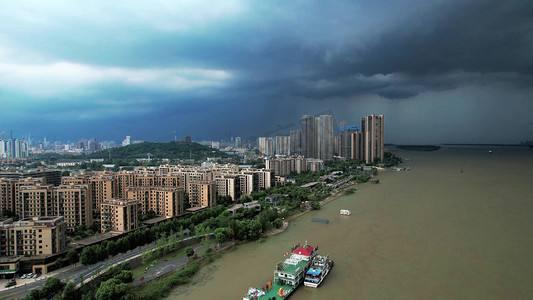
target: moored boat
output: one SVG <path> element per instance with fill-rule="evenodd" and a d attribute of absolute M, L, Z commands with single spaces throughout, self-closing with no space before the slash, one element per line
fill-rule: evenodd
<path fill-rule="evenodd" d="M 286 253 L 287 258 L 277 264 L 276 270 L 274 272 L 273 280 L 268 282 L 263 288 L 249 288 L 248 292 L 243 298 L 243 300 L 257 300 L 286 299 L 301 285 L 304 279 L 306 272 L 310 265 L 313 258 L 316 254 L 316 248 L 306 244 L 303 247 L 298 245 L 292 248 L 290 253 Z"/>
<path fill-rule="evenodd" d="M 316 288 L 322 283 L 325 278 L 329 273 L 334 264 L 334 262 L 327 256 L 316 255 L 312 260 L 310 267 L 308 269 L 304 278 L 304 285 L 307 287 L 311 287 Z"/>

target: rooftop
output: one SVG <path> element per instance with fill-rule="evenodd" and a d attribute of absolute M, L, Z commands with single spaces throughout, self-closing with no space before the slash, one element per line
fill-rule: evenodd
<path fill-rule="evenodd" d="M 314 252 L 315 248 L 309 245 L 305 245 L 307 246 L 299 247 L 295 248 L 292 252 L 294 254 L 302 255 L 307 256 L 312 256 L 313 252 Z"/>

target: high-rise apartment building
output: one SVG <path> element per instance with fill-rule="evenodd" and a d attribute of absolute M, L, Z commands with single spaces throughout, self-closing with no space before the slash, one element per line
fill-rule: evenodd
<path fill-rule="evenodd" d="M 92 199 L 93 219 L 95 222 L 99 222 L 101 220 L 100 216 L 101 208 L 101 203 L 106 200 L 113 199 L 114 183 L 114 179 L 112 175 L 108 174 L 98 174 L 100 175 L 90 176 L 89 181 L 90 190 L 92 194 L 91 199 Z"/>
<path fill-rule="evenodd" d="M 276 155 L 288 155 L 291 153 L 290 142 L 290 136 L 275 136 L 274 138 L 275 150 L 276 151 L 274 151 Z"/>
<path fill-rule="evenodd" d="M 16 139 L 12 138 L 10 139 L 0 139 L 0 159 L 21 159 L 29 157 L 29 147 L 28 142 L 22 139 Z"/>
<path fill-rule="evenodd" d="M 242 142 L 241 137 L 237 136 L 236 138 L 235 136 L 235 140 L 234 144 L 235 148 L 240 148 L 242 146 Z"/>
<path fill-rule="evenodd" d="M 188 183 L 188 188 L 187 190 L 189 199 L 189 203 L 190 207 L 210 207 L 216 205 L 216 183 L 213 181 L 196 181 Z"/>
<path fill-rule="evenodd" d="M 19 210 L 15 213 L 21 218 L 52 216 L 57 216 L 56 206 L 54 206 L 53 191 L 53 185 L 38 185 L 25 186 L 21 186 L 19 190 Z"/>
<path fill-rule="evenodd" d="M 307 158 L 316 158 L 324 160 L 330 160 L 333 158 L 334 150 L 334 120 L 332 115 L 320 115 L 316 117 L 308 115 L 304 115 L 300 121 L 301 141 L 301 153 Z"/>
<path fill-rule="evenodd" d="M 298 129 L 294 129 L 290 131 L 290 154 L 300 154 L 302 153 L 301 142 L 301 131 L 298 127 Z"/>
<path fill-rule="evenodd" d="M 316 122 L 317 146 L 317 155 L 313 158 L 317 158 L 323 160 L 330 160 L 333 158 L 334 138 L 334 120 L 332 115 L 321 115 L 315 118 Z"/>
<path fill-rule="evenodd" d="M 0 139 L 0 159 L 6 159 L 7 157 L 7 141 Z"/>
<path fill-rule="evenodd" d="M 252 175 L 253 181 L 253 191 L 257 191 L 264 190 L 271 188 L 272 184 L 272 181 L 273 177 L 270 170 L 262 169 L 246 169 L 241 172 L 244 174 Z"/>
<path fill-rule="evenodd" d="M 363 155 L 365 163 L 372 163 L 378 161 L 382 161 L 384 157 L 384 115 L 370 115 L 362 118 L 362 126 L 361 128 L 363 136 Z"/>
<path fill-rule="evenodd" d="M 237 186 L 238 180 L 235 175 L 220 175 L 222 176 L 217 176 L 215 179 L 217 194 L 219 196 L 226 197 L 230 197 L 233 201 L 237 200 Z"/>
<path fill-rule="evenodd" d="M 101 220 L 100 219 L 101 232 L 115 232 L 124 233 L 138 228 L 139 224 L 138 216 L 139 210 L 139 204 L 136 200 L 118 199 L 107 199 L 102 202 L 100 206 L 101 208 L 100 216 Z"/>
<path fill-rule="evenodd" d="M 0 221 L 0 256 L 4 257 L 11 256 L 26 256 L 49 255 L 65 252 L 66 247 L 65 224 L 62 216 L 53 216 L 51 217 L 36 217 L 24 219 L 15 222 L 10 218 Z"/>
<path fill-rule="evenodd" d="M 308 115 L 304 115 L 300 121 L 301 141 L 301 153 L 307 158 L 315 158 L 317 154 L 317 137 L 315 117 Z"/>
<path fill-rule="evenodd" d="M 287 176 L 293 173 L 299 174 L 307 170 L 306 165 L 306 159 L 302 156 L 293 156 L 289 157 L 281 157 L 269 159 L 265 159 L 265 169 L 270 170 L 277 176 Z"/>
<path fill-rule="evenodd" d="M 363 134 L 359 131 L 354 131 L 350 133 L 351 145 L 351 149 L 350 158 L 354 160 L 363 160 L 363 151 L 362 147 L 363 143 Z"/>
<path fill-rule="evenodd" d="M 81 226 L 89 227 L 93 225 L 93 210 L 92 196 L 88 185 L 76 185 L 72 184 L 70 185 L 62 185 L 53 188 L 53 200 L 56 214 L 64 217 L 64 220 L 66 225 L 67 231 L 72 231 Z"/>
<path fill-rule="evenodd" d="M 258 140 L 258 149 L 261 154 L 268 156 L 274 155 L 275 153 L 275 142 L 273 138 L 271 137 L 259 137 Z"/>
<path fill-rule="evenodd" d="M 185 192 L 183 188 L 155 186 L 149 187 L 130 187 L 127 191 L 127 198 L 130 200 L 134 200 L 139 203 L 140 207 L 139 207 L 141 214 L 146 214 L 150 211 L 154 212 L 157 216 L 172 217 L 176 217 L 182 215 L 184 212 L 185 196 Z"/>

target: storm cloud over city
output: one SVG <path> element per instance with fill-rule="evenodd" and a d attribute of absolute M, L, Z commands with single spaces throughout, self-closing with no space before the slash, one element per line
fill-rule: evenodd
<path fill-rule="evenodd" d="M 71 1 L 14 1 L 2 4 L 0 11 L 0 135 L 11 129 L 18 135 L 46 136 L 63 140 L 90 137 L 118 140 L 126 134 L 146 140 L 170 140 L 175 134 L 202 139 L 261 135 L 296 125 L 302 114 L 313 114 L 329 111 L 338 119 L 357 124 L 363 114 L 387 114 L 387 143 L 516 143 L 533 138 L 533 3 L 529 1 L 460 0 L 424 1 L 407 0 L 393 1 L 158 1 L 92 1 L 75 3 Z"/>

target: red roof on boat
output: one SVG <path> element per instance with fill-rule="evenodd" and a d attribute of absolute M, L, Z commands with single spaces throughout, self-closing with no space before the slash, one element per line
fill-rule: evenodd
<path fill-rule="evenodd" d="M 298 247 L 291 252 L 294 254 L 295 254 L 307 256 L 312 256 L 313 252 L 314 252 L 315 248 L 309 245 L 308 245 L 304 247 Z"/>

